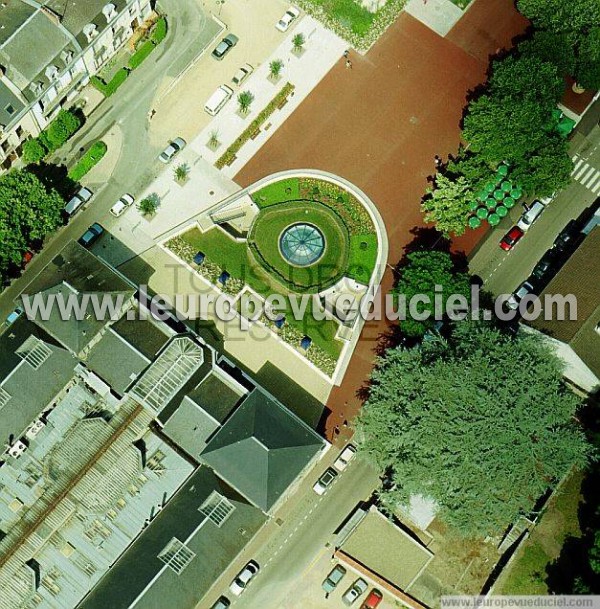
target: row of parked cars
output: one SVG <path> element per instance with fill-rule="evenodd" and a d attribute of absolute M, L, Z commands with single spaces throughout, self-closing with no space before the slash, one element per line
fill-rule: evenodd
<path fill-rule="evenodd" d="M 342 596 L 342 601 L 347 607 L 352 605 L 368 590 L 368 583 L 362 578 L 357 578 L 345 592 Z M 339 564 L 337 564 L 326 577 L 322 584 L 322 588 L 327 595 L 331 594 L 337 587 L 344 578 L 347 572 L 346 568 Z M 360 609 L 375 609 L 379 605 L 383 598 L 382 592 L 375 588 L 373 588 L 360 607 Z"/>

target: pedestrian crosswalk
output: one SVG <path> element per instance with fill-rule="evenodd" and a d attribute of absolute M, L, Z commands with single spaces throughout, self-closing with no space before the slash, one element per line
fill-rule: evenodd
<path fill-rule="evenodd" d="M 573 179 L 578 182 L 596 195 L 600 194 L 600 170 L 599 170 L 592 166 L 583 159 L 576 155 L 573 157 L 574 167 L 572 174 Z"/>

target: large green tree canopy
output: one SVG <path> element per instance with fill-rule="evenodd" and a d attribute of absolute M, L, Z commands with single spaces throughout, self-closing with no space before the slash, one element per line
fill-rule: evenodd
<path fill-rule="evenodd" d="M 24 253 L 33 241 L 41 239 L 57 228 L 61 221 L 61 211 L 64 206 L 64 201 L 55 190 L 48 190 L 40 180 L 32 173 L 27 170 L 14 170 L 0 177 L 0 272 L 3 276 L 11 265 L 18 265 Z"/>
<path fill-rule="evenodd" d="M 560 362 L 541 336 L 522 332 L 514 338 L 483 322 L 459 322 L 449 343 L 441 339 L 423 344 L 421 348 L 388 350 L 373 373 L 371 392 L 359 418 L 359 432 L 362 438 L 361 449 L 384 471 L 391 471 L 393 490 L 381 491 L 382 499 L 390 505 L 407 501 L 412 494 L 420 494 L 437 501 L 441 516 L 466 536 L 497 535 L 521 513 L 529 513 L 538 497 L 573 465 L 586 463 L 589 447 L 575 419 L 580 400 L 562 384 Z"/>

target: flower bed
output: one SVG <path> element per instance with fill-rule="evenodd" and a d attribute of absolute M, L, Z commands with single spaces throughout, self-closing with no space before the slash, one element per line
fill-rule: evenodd
<path fill-rule="evenodd" d="M 215 167 L 219 169 L 231 164 L 241 148 L 274 112 L 282 102 L 287 99 L 294 90 L 295 86 L 288 82 L 282 89 L 273 99 L 259 114 L 225 152 L 215 163 Z"/>
<path fill-rule="evenodd" d="M 357 49 L 365 51 L 369 49 L 396 19 L 404 7 L 407 0 L 388 0 L 384 7 L 375 13 L 371 26 L 366 33 L 361 34 L 352 30 L 352 24 L 348 25 L 341 21 L 328 11 L 320 4 L 316 4 L 314 0 L 298 0 L 297 4 L 307 13 L 323 23 L 329 29 L 347 41 Z"/>

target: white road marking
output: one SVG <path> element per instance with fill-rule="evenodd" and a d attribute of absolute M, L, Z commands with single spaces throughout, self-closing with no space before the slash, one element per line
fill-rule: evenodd
<path fill-rule="evenodd" d="M 575 162 L 574 168 L 572 172 L 572 178 L 596 195 L 600 193 L 600 170 L 591 165 L 581 158 L 576 155 L 573 159 Z"/>

